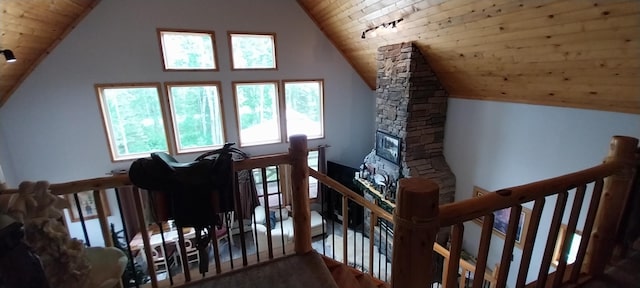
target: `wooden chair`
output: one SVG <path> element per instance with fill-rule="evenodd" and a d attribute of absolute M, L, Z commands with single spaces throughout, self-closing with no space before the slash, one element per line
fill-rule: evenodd
<path fill-rule="evenodd" d="M 184 241 L 187 263 L 188 264 L 195 263 L 199 263 L 200 259 L 198 250 L 196 246 L 195 231 L 193 228 L 191 231 L 184 235 Z M 223 243 L 222 241 L 226 239 L 227 242 L 230 243 L 229 250 L 233 244 L 233 238 L 230 233 L 230 229 L 226 226 L 227 218 L 232 227 L 233 225 L 234 213 L 233 211 L 228 213 L 223 213 L 223 226 L 219 229 L 216 228 L 214 232 L 218 246 L 219 248 Z M 183 263 L 180 249 L 177 248 L 180 259 L 179 263 Z"/>
<path fill-rule="evenodd" d="M 218 229 L 219 228 L 214 229 L 216 240 L 218 243 L 218 247 L 221 247 L 222 242 L 221 241 L 225 239 L 226 239 L 229 244 L 230 242 L 229 248 L 230 250 L 232 245 L 234 245 L 233 238 L 231 234 L 231 228 L 232 226 L 233 228 L 234 218 L 234 212 L 233 211 L 226 213 L 222 213 L 223 226 L 222 227 Z M 231 227 L 227 227 L 228 222 Z"/>
<path fill-rule="evenodd" d="M 160 243 L 151 246 L 152 263 L 157 274 L 166 272 L 169 273 L 170 268 L 177 263 L 175 258 L 176 254 L 176 248 L 174 243 L 166 243 L 167 249 L 169 251 L 165 251 L 164 245 Z M 146 255 L 143 252 L 142 255 Z M 149 263 L 149 261 L 146 262 Z"/>
<path fill-rule="evenodd" d="M 192 229 L 189 233 L 184 235 L 184 242 L 186 255 L 185 256 L 188 264 L 193 263 L 199 263 L 200 260 L 199 253 L 198 249 L 196 247 L 195 230 Z M 181 261 L 180 263 L 183 263 L 182 260 L 183 255 L 180 254 L 180 249 L 178 249 L 179 256 Z M 183 270 L 184 272 L 184 268 L 183 266 Z"/>

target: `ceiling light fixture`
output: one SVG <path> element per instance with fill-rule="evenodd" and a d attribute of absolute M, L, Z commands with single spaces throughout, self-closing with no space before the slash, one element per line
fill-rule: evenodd
<path fill-rule="evenodd" d="M 16 58 L 11 50 L 7 49 L 3 49 L 5 50 L 0 50 L 0 54 L 4 54 L 4 56 L 6 60 L 6 62 L 16 62 Z"/>
<path fill-rule="evenodd" d="M 391 32 L 397 32 L 397 24 L 405 19 L 401 18 L 388 22 L 386 22 L 376 26 L 368 28 L 361 33 L 361 37 L 362 39 L 366 39 L 368 32 L 370 37 L 374 37 L 378 35 L 377 34 L 376 30 L 380 28 L 385 28 L 390 29 Z"/>

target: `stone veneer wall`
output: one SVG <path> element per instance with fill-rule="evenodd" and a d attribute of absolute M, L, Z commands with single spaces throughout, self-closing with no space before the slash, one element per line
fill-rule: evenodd
<path fill-rule="evenodd" d="M 443 154 L 443 146 L 448 94 L 440 83 L 422 54 L 416 46 L 411 43 L 402 43 L 378 48 L 377 65 L 378 70 L 377 75 L 376 106 L 377 110 L 376 125 L 377 129 L 401 138 L 401 158 L 402 174 L 406 177 L 423 177 L 431 179 L 440 185 L 440 204 L 453 202 L 455 193 L 455 177 L 448 165 Z M 367 158 L 373 158 L 377 169 L 381 169 L 397 178 L 399 166 L 377 157 L 373 151 Z"/>

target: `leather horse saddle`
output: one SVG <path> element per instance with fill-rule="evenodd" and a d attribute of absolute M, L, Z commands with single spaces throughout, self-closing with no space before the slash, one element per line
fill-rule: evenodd
<path fill-rule="evenodd" d="M 248 157 L 243 151 L 230 147 L 236 143 L 227 143 L 222 148 L 202 154 L 192 162 L 181 163 L 169 154 L 162 152 L 151 153 L 150 158 L 141 158 L 134 161 L 131 165 L 129 171 L 129 178 L 134 185 L 149 191 L 152 213 L 155 221 L 166 221 L 173 218 L 177 228 L 192 227 L 196 230 L 196 247 L 199 251 L 200 257 L 200 273 L 208 272 L 208 258 L 207 248 L 213 234 L 214 225 L 220 227 L 222 223 L 218 213 L 234 211 L 233 184 L 233 152 L 247 159 Z"/>

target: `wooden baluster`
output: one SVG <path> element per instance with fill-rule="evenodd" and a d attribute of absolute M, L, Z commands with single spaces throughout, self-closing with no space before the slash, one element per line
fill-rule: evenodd
<path fill-rule="evenodd" d="M 235 205 L 234 206 L 234 213 L 238 219 L 245 219 L 243 212 L 241 208 L 241 201 L 239 189 L 239 174 L 237 171 L 232 174 L 233 180 L 232 182 L 233 186 L 233 193 Z M 245 237 L 244 228 L 242 221 L 238 221 L 239 225 L 238 224 L 240 242 L 242 257 L 242 261 L 244 267 L 248 266 L 247 250 L 247 246 Z M 230 227 L 226 227 L 227 231 L 227 235 L 229 242 L 229 253 L 231 266 L 233 269 L 233 252 L 231 248 L 231 239 L 232 235 Z M 218 242 L 214 231 L 211 232 L 215 235 L 212 235 L 211 240 L 215 242 Z"/>
<path fill-rule="evenodd" d="M 576 191 L 568 224 L 565 233 L 560 249 L 560 256 L 556 270 L 554 278 L 553 287 L 559 287 L 562 283 L 564 277 L 564 273 L 566 269 L 567 260 L 573 237 L 575 232 L 578 219 L 584 198 L 585 193 L 586 189 L 586 185 L 582 185 L 576 189 Z M 575 267 L 572 269 L 580 269 Z"/>
<path fill-rule="evenodd" d="M 556 243 L 560 227 L 566 204 L 568 194 L 566 191 L 558 194 L 557 195 L 556 203 L 547 241 L 544 252 L 542 262 L 540 268 L 537 282 L 536 287 L 540 288 L 545 287 L 548 276 L 550 266 L 552 261 L 553 253 Z"/>
<path fill-rule="evenodd" d="M 529 225 L 527 229 L 526 239 L 524 241 L 523 250 L 518 276 L 516 283 L 516 287 L 524 287 L 526 283 L 526 280 L 532 256 L 533 249 L 538 230 L 542 212 L 544 207 L 545 202 L 545 198 L 542 198 L 535 201 L 530 220 Z"/>
<path fill-rule="evenodd" d="M 103 190 L 93 190 L 93 195 L 95 203 L 96 210 L 101 230 L 105 245 L 105 247 L 113 247 L 114 245 L 109 229 L 109 225 L 105 211 L 106 211 L 101 196 L 102 193 L 107 193 Z"/>
<path fill-rule="evenodd" d="M 368 272 L 370 276 L 373 276 L 374 264 L 374 252 L 375 226 L 378 221 L 377 220 L 377 216 L 372 210 L 371 212 L 370 220 L 369 239 L 369 255 L 370 255 L 368 260 L 369 262 L 369 272 Z"/>
<path fill-rule="evenodd" d="M 493 226 L 495 217 L 494 214 L 490 214 L 483 217 L 483 223 L 481 235 L 480 242 L 478 250 L 478 255 L 476 263 L 476 268 L 474 274 L 473 288 L 481 288 L 483 284 L 484 277 L 486 269 L 486 266 L 491 239 Z"/>
<path fill-rule="evenodd" d="M 221 274 L 222 273 L 221 266 L 220 251 L 220 247 L 218 246 L 218 242 L 214 234 L 212 238 L 213 239 L 210 239 L 213 249 L 214 259 L 216 272 L 217 274 Z M 233 269 L 234 263 L 233 257 L 232 256 L 229 260 L 230 267 Z M 197 238 L 196 236 L 196 240 L 197 242 Z M 229 244 L 229 248 L 231 248 L 230 246 Z"/>
<path fill-rule="evenodd" d="M 342 217 L 343 215 L 342 222 L 343 244 L 343 263 L 349 263 L 348 258 L 348 223 L 349 219 L 348 214 L 348 199 L 347 197 L 343 195 L 342 198 Z M 354 238 L 355 240 L 355 236 L 354 234 Z M 354 262 L 355 264 L 355 260 L 354 258 Z"/>
<path fill-rule="evenodd" d="M 461 222 L 453 226 L 451 238 L 451 243 L 447 273 L 446 275 L 443 275 L 443 279 L 446 278 L 449 285 L 453 285 L 456 281 L 458 277 L 459 265 L 462 248 L 462 242 L 464 231 L 464 226 Z M 461 275 L 459 281 L 464 283 L 464 275 Z"/>
<path fill-rule="evenodd" d="M 503 250 L 499 269 L 497 277 L 497 287 L 501 288 L 506 286 L 507 277 L 509 272 L 510 265 L 513 257 L 513 251 L 516 239 L 516 235 L 522 211 L 522 205 L 517 205 L 510 208 L 510 212 L 509 221 L 505 237 L 505 242 Z"/>
<path fill-rule="evenodd" d="M 438 220 L 439 188 L 437 184 L 429 180 L 421 178 L 405 178 L 399 180 L 397 203 L 394 213 L 394 231 L 392 265 L 391 286 L 401 288 L 426 287 L 431 285 L 432 279 L 432 270 L 433 246 L 439 226 Z"/>
<path fill-rule="evenodd" d="M 458 283 L 458 287 L 460 288 L 464 288 L 467 286 L 466 283 L 466 277 L 468 273 L 468 271 L 466 268 L 462 267 L 459 269 L 461 269 L 460 278 Z"/>
<path fill-rule="evenodd" d="M 627 199 L 634 173 L 635 152 L 638 146 L 638 139 L 621 136 L 614 136 L 610 144 L 610 149 L 605 162 L 619 161 L 625 164 L 624 168 L 604 180 L 604 193 L 601 199 L 594 226 L 594 230 L 591 236 L 593 241 L 588 249 L 587 256 L 587 261 L 590 275 L 597 276 L 601 275 L 609 261 L 616 243 L 615 242 L 618 227 L 624 206 L 624 201 Z"/>
<path fill-rule="evenodd" d="M 182 266 L 184 274 L 185 282 L 190 282 L 191 278 L 187 253 L 186 251 L 184 234 L 182 230 L 182 227 L 177 227 L 178 242 L 178 246 L 177 248 L 179 249 L 181 258 Z"/>
<path fill-rule="evenodd" d="M 574 283 L 577 282 L 579 276 L 581 271 L 586 271 L 588 267 L 582 265 L 585 258 L 586 253 L 590 239 L 589 235 L 591 235 L 592 230 L 602 193 L 603 187 L 603 179 L 599 179 L 595 181 L 589 208 L 585 222 L 584 226 L 583 235 L 580 242 L 580 246 L 578 250 L 571 275 L 570 282 Z"/>
<path fill-rule="evenodd" d="M 133 186 L 134 200 L 135 207 L 137 215 L 138 224 L 140 228 L 140 233 L 142 237 L 144 247 L 144 251 L 148 264 L 148 274 L 151 279 L 151 284 L 153 288 L 157 288 L 158 286 L 157 277 L 155 272 L 155 268 L 153 264 L 153 258 L 151 250 L 150 239 L 147 229 L 147 226 L 144 219 L 143 205 L 142 204 L 141 194 L 138 187 Z"/>
<path fill-rule="evenodd" d="M 110 230 L 109 225 L 105 211 L 106 211 L 102 200 L 101 195 L 106 195 L 106 190 L 93 190 L 93 195 L 97 212 L 96 210 L 102 234 L 105 245 L 105 247 L 113 247 L 114 245 Z M 119 284 L 118 282 L 118 287 L 122 287 L 123 285 L 121 280 Z"/>
<path fill-rule="evenodd" d="M 306 135 L 294 135 L 289 138 L 290 144 L 289 152 L 292 169 L 291 174 L 292 196 L 292 203 L 294 223 L 294 236 L 295 252 L 298 254 L 305 254 L 312 250 L 311 241 L 311 233 L 309 195 L 309 189 L 308 180 L 309 176 L 307 159 L 308 155 L 307 143 L 307 139 Z"/>
<path fill-rule="evenodd" d="M 449 253 L 445 254 L 447 255 L 443 255 L 444 259 L 443 260 L 443 270 L 441 276 L 440 274 L 442 281 L 442 287 L 449 287 L 449 283 L 447 275 L 449 274 L 449 270 L 448 270 L 450 258 L 449 255 Z"/>
<path fill-rule="evenodd" d="M 269 208 L 270 204 L 269 203 L 269 198 L 268 193 L 269 195 L 267 179 L 266 168 L 261 168 L 262 185 L 264 202 L 264 211 L 267 236 L 267 245 L 268 255 L 269 259 L 273 259 L 273 247 L 271 229 L 271 222 Z M 258 254 L 260 253 L 255 253 Z"/>

